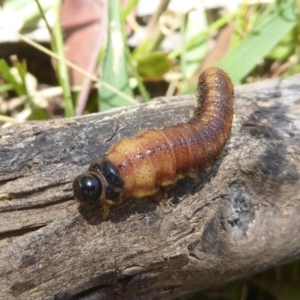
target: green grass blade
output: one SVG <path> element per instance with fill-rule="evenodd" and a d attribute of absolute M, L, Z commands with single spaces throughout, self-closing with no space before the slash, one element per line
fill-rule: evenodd
<path fill-rule="evenodd" d="M 134 8 L 135 7 L 137 6 L 138 0 L 130 0 L 123 9 L 121 15 L 122 13 L 122 20 L 125 20 L 126 18 L 131 12 Z"/>
<path fill-rule="evenodd" d="M 0 94 L 3 93 L 10 92 L 8 91 L 13 91 L 14 89 L 13 85 L 9 83 L 5 84 L 1 84 L 0 87 Z"/>
<path fill-rule="evenodd" d="M 229 73 L 234 83 L 240 82 L 263 58 L 267 56 L 270 52 L 297 24 L 298 18 L 295 12 L 295 4 L 293 0 L 287 0 L 281 8 L 279 1 L 273 3 L 262 17 L 259 26 L 246 38 L 237 46 L 230 51 L 228 55 L 218 63 L 218 67 L 222 68 Z"/>
<path fill-rule="evenodd" d="M 235 15 L 235 12 L 231 14 L 227 15 L 217 20 L 213 23 L 205 30 L 194 36 L 186 42 L 185 48 L 185 52 L 186 51 L 198 46 L 201 43 L 208 37 L 210 33 L 221 28 L 226 25 L 229 21 L 233 19 Z M 169 58 L 173 59 L 176 58 L 182 54 L 182 48 L 178 48 L 180 49 L 176 49 L 169 54 Z"/>
<path fill-rule="evenodd" d="M 18 58 L 13 56 L 11 59 L 13 63 L 13 64 L 17 71 L 20 78 L 20 81 L 25 95 L 29 95 L 27 87 L 26 79 L 27 69 L 25 62 L 21 62 L 17 59 Z"/>
<path fill-rule="evenodd" d="M 138 72 L 136 66 L 134 65 L 132 55 L 128 47 L 126 45 L 126 56 L 128 64 L 130 68 L 130 70 L 134 78 L 136 79 L 137 83 L 137 88 L 142 98 L 143 102 L 147 102 L 150 101 L 150 97 L 144 84 L 142 78 Z"/>
<path fill-rule="evenodd" d="M 0 59 L 0 72 L 7 82 L 8 83 L 10 83 L 13 87 L 16 93 L 21 96 L 22 95 L 26 95 L 26 89 L 23 84 L 18 82 L 15 78 L 15 77 L 10 71 L 10 66 L 2 59 Z"/>
<path fill-rule="evenodd" d="M 63 98 L 65 106 L 65 116 L 70 117 L 74 116 L 74 107 L 71 92 L 71 88 L 69 83 L 69 79 L 67 66 L 64 60 L 58 60 L 56 66 L 56 71 L 58 80 L 63 90 Z M 53 32 L 53 36 L 54 40 L 52 42 L 52 47 L 54 52 L 61 57 L 64 57 L 64 45 L 63 40 L 62 31 L 59 20 L 59 11 L 57 8 L 56 15 L 56 21 L 54 25 Z"/>

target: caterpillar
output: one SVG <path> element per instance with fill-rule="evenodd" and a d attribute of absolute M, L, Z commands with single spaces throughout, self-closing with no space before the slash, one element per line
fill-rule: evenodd
<path fill-rule="evenodd" d="M 230 134 L 233 115 L 233 101 L 234 95 L 233 86 L 227 73 L 217 68 L 209 68 L 200 75 L 197 90 L 198 105 L 192 119 L 187 123 L 170 126 L 159 129 L 149 129 L 141 131 L 131 138 L 124 138 L 115 143 L 106 154 L 91 163 L 87 172 L 77 177 L 73 182 L 74 198 L 83 204 L 90 204 L 99 201 L 103 204 L 103 218 L 108 218 L 110 206 L 118 204 L 129 198 L 135 198 L 139 199 L 149 196 L 157 195 L 161 188 L 174 184 L 179 179 L 185 176 L 195 177 L 199 172 L 207 169 L 216 159 L 220 154 Z"/>

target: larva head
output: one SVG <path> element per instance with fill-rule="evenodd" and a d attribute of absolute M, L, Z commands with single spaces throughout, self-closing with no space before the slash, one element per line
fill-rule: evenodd
<path fill-rule="evenodd" d="M 105 201 L 111 205 L 116 203 L 119 201 L 120 191 L 124 185 L 122 180 L 116 167 L 114 166 L 104 157 L 91 163 L 87 173 L 79 176 L 74 180 L 73 185 L 74 195 L 77 200 L 84 204 L 92 204 L 98 200 Z"/>
<path fill-rule="evenodd" d="M 86 204 L 90 204 L 94 203 L 98 200 L 100 199 L 102 191 L 102 185 L 100 180 L 95 176 L 91 174 L 87 173 L 74 178 L 76 179 L 73 182 L 73 189 L 75 198 L 82 203 Z"/>

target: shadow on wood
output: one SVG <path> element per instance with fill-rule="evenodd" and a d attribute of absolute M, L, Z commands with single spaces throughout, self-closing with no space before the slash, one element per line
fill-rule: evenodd
<path fill-rule="evenodd" d="M 187 179 L 181 181 L 169 191 L 170 206 L 156 205 L 149 199 L 138 201 L 131 200 L 113 209 L 109 219 L 104 222 L 100 205 L 95 209 L 79 209 L 73 198 L 71 186 L 73 178 L 84 171 L 90 161 L 104 154 L 111 145 L 123 136 L 131 136 L 143 128 L 165 126 L 187 121 L 193 110 L 193 96 L 157 99 L 149 104 L 71 119 L 54 120 L 46 122 L 33 122 L 0 130 L 0 286 L 1 296 L 7 299 L 115 299 L 173 299 L 188 295 L 205 288 L 247 276 L 268 268 L 300 257 L 300 104 L 298 95 L 300 88 L 300 76 L 288 79 L 274 80 L 237 87 L 235 91 L 235 115 L 231 137 L 221 157 L 210 171 L 204 172 L 195 180 Z"/>

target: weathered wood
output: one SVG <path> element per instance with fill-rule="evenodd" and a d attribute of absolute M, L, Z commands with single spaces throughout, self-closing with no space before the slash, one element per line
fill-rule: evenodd
<path fill-rule="evenodd" d="M 246 276 L 265 269 L 300 257 L 300 103 L 298 94 L 300 89 L 300 75 L 289 79 L 272 80 L 236 88 L 235 113 L 232 135 L 221 157 L 210 171 L 204 172 L 196 180 L 186 179 L 180 182 L 169 192 L 170 206 L 157 206 L 149 199 L 138 201 L 131 200 L 114 209 L 109 219 L 103 222 L 101 209 L 79 210 L 73 198 L 71 187 L 72 179 L 84 170 L 91 160 L 101 155 L 122 136 L 131 136 L 142 128 L 168 125 L 188 120 L 193 107 L 193 96 L 158 99 L 146 105 L 73 119 L 29 123 L 0 130 L 0 299 L 72 299 L 113 299 L 117 296 L 121 299 L 172 299 L 187 295 L 204 288 Z"/>

